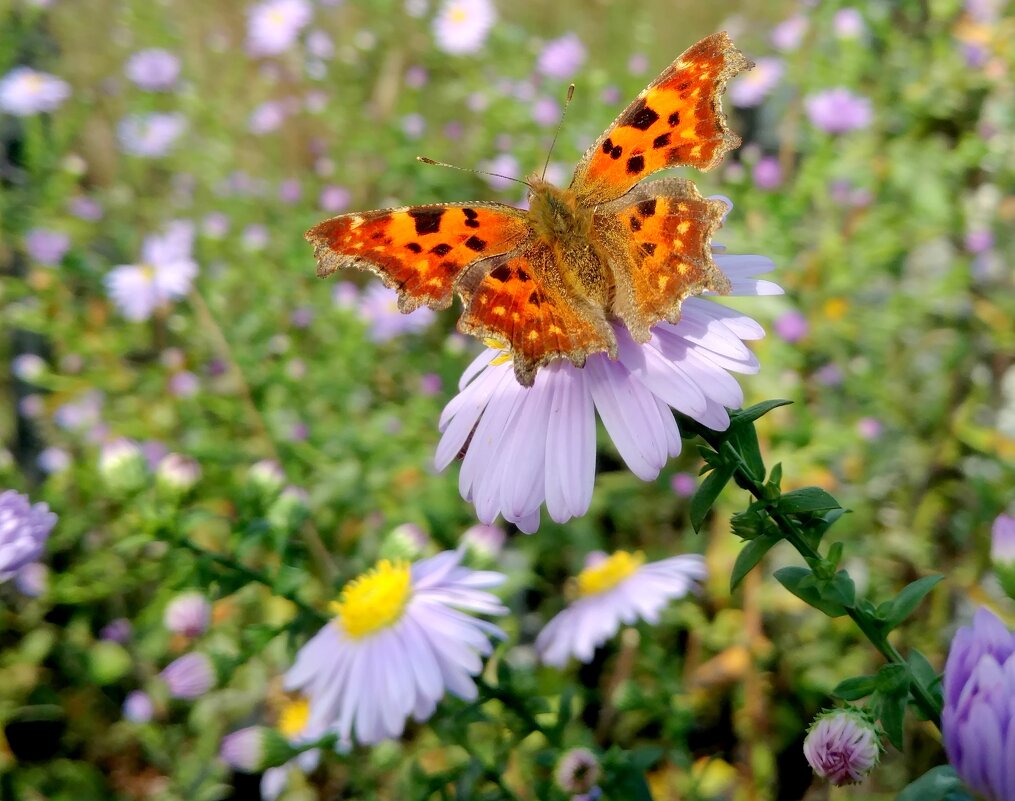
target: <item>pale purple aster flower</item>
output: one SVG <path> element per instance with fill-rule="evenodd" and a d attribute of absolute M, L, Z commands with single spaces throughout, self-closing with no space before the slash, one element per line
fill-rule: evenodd
<path fill-rule="evenodd" d="M 481 49 L 497 17 L 495 8 L 490 0 L 444 0 L 433 23 L 433 31 L 438 48 L 449 54 L 472 54 Z"/>
<path fill-rule="evenodd" d="M 426 373 L 420 376 L 418 391 L 425 397 L 433 397 L 439 395 L 443 390 L 443 382 L 440 376 L 435 373 Z"/>
<path fill-rule="evenodd" d="M 1000 19 L 1001 11 L 1007 0 L 965 0 L 964 4 L 966 13 L 977 22 L 987 24 L 996 22 Z"/>
<path fill-rule="evenodd" d="M 635 53 L 630 56 L 627 65 L 627 69 L 630 74 L 635 75 L 641 75 L 645 73 L 649 66 L 649 59 L 644 53 Z"/>
<path fill-rule="evenodd" d="M 323 30 L 317 29 L 308 33 L 306 40 L 306 44 L 307 52 L 315 58 L 325 60 L 331 59 L 334 55 L 335 51 L 335 46 L 330 36 Z"/>
<path fill-rule="evenodd" d="M 297 747 L 320 738 L 325 730 L 325 726 L 310 727 L 310 706 L 307 699 L 301 696 L 287 703 L 280 712 L 277 724 L 277 732 L 286 744 Z M 274 801 L 285 788 L 293 771 L 297 770 L 307 774 L 317 768 L 320 753 L 319 749 L 310 749 L 301 753 L 296 757 L 277 767 L 269 767 L 263 774 L 260 786 L 261 797 L 265 801 Z M 277 750 L 277 745 L 269 738 L 265 738 L 263 745 L 265 756 L 270 756 L 272 750 Z"/>
<path fill-rule="evenodd" d="M 780 338 L 789 343 L 795 343 L 806 337 L 809 331 L 809 325 L 805 316 L 798 311 L 792 310 L 779 316 L 773 324 L 773 330 Z"/>
<path fill-rule="evenodd" d="M 108 623 L 99 631 L 99 639 L 120 643 L 122 644 L 128 641 L 132 633 L 132 626 L 129 620 L 125 618 L 116 618 Z"/>
<path fill-rule="evenodd" d="M 707 575 L 703 558 L 697 555 L 683 555 L 645 564 L 642 552 L 617 551 L 608 556 L 600 551 L 588 555 L 584 569 L 573 580 L 575 599 L 545 625 L 537 637 L 536 648 L 542 662 L 562 669 L 572 656 L 585 663 L 590 662 L 596 649 L 617 633 L 621 625 L 632 625 L 640 619 L 654 625 L 667 604 L 692 592 Z"/>
<path fill-rule="evenodd" d="M 211 661 L 206 655 L 198 652 L 192 652 L 180 657 L 169 664 L 159 675 L 165 683 L 171 697 L 188 700 L 196 699 L 209 691 L 215 685 L 215 671 Z"/>
<path fill-rule="evenodd" d="M 196 637 L 205 632 L 210 624 L 211 620 L 211 606 L 207 599 L 201 592 L 191 591 L 176 596 L 167 606 L 164 613 L 163 621 L 165 626 L 169 631 L 191 637 Z"/>
<path fill-rule="evenodd" d="M 347 208 L 351 200 L 351 193 L 345 187 L 334 185 L 330 185 L 323 188 L 319 196 L 318 203 L 320 208 L 324 211 L 330 213 L 339 213 Z"/>
<path fill-rule="evenodd" d="M 360 301 L 360 295 L 358 287 L 350 281 L 340 281 L 335 284 L 332 294 L 334 305 L 341 310 L 350 311 L 358 308 Z"/>
<path fill-rule="evenodd" d="M 991 801 L 1015 801 L 1015 665 L 1015 635 L 986 607 L 976 610 L 971 626 L 960 627 L 953 639 L 945 666 L 943 680 L 944 702 L 942 730 L 947 757 L 969 789 Z"/>
<path fill-rule="evenodd" d="M 255 135 L 262 135 L 276 131 L 282 126 L 286 117 L 286 110 L 284 104 L 276 100 L 269 100 L 257 106 L 251 114 L 248 121 L 248 130 Z"/>
<path fill-rule="evenodd" d="M 100 203 L 93 198 L 83 195 L 79 195 L 72 198 L 68 201 L 68 208 L 71 214 L 78 218 L 86 221 L 93 222 L 100 220 L 103 215 L 103 209 Z"/>
<path fill-rule="evenodd" d="M 511 187 L 513 183 L 510 179 L 518 177 L 520 169 L 517 158 L 509 153 L 501 153 L 493 159 L 481 162 L 480 167 L 484 171 L 498 174 L 496 175 L 485 175 L 479 176 L 484 180 L 494 189 L 501 190 Z"/>
<path fill-rule="evenodd" d="M 802 15 L 795 15 L 785 20 L 774 27 L 770 35 L 770 40 L 775 48 L 786 53 L 798 49 L 809 26 L 807 18 Z"/>
<path fill-rule="evenodd" d="M 42 596 L 49 588 L 49 570 L 47 566 L 38 562 L 32 562 L 19 569 L 14 576 L 14 584 L 19 593 L 27 597 L 36 598 Z"/>
<path fill-rule="evenodd" d="M 863 16 L 857 8 L 847 7 L 838 10 L 833 19 L 833 28 L 837 37 L 841 39 L 858 39 L 866 33 L 866 25 Z"/>
<path fill-rule="evenodd" d="M 418 139 L 425 133 L 426 127 L 426 119 L 420 114 L 414 112 L 403 117 L 401 121 L 401 127 L 406 136 L 411 139 Z"/>
<path fill-rule="evenodd" d="M 577 35 L 573 33 L 569 33 L 561 37 L 547 42 L 540 53 L 537 63 L 537 70 L 545 76 L 562 80 L 566 80 L 570 78 L 580 69 L 586 58 L 586 49 Z"/>
<path fill-rule="evenodd" d="M 26 233 L 24 242 L 26 251 L 32 260 L 46 266 L 58 266 L 70 247 L 70 237 L 65 233 L 48 229 L 38 228 L 33 228 Z"/>
<path fill-rule="evenodd" d="M 29 116 L 44 112 L 53 112 L 70 96 L 70 87 L 66 82 L 52 75 L 23 66 L 13 68 L 0 79 L 0 112 L 4 112 L 17 116 Z"/>
<path fill-rule="evenodd" d="M 839 786 L 862 781 L 878 763 L 881 751 L 880 735 L 875 724 L 860 710 L 849 707 L 826 711 L 816 717 L 809 730 L 803 746 L 804 755 L 814 772 L 834 785 Z"/>
<path fill-rule="evenodd" d="M 214 239 L 221 239 L 228 233 L 230 222 L 229 217 L 225 214 L 221 212 L 212 212 L 203 217 L 201 229 L 203 234 L 208 237 Z"/>
<path fill-rule="evenodd" d="M 168 225 L 162 234 L 147 236 L 143 244 L 140 260 L 137 264 L 117 266 L 107 275 L 105 281 L 108 293 L 127 320 L 138 321 L 147 320 L 155 309 L 168 306 L 172 301 L 184 296 L 189 292 L 198 267 L 191 257 L 193 238 L 193 225 L 187 221 L 174 221 Z"/>
<path fill-rule="evenodd" d="M 136 723 L 146 723 L 151 721 L 154 715 L 154 704 L 150 696 L 146 693 L 140 690 L 136 690 L 129 693 L 124 702 L 122 710 L 124 718 L 129 721 Z"/>
<path fill-rule="evenodd" d="M 179 58 L 169 51 L 159 48 L 152 48 L 139 51 L 130 57 L 125 66 L 125 73 L 130 80 L 141 88 L 150 91 L 168 91 L 174 88 L 179 77 L 181 67 Z"/>
<path fill-rule="evenodd" d="M 154 112 L 146 114 L 133 114 L 121 119 L 117 126 L 117 137 L 124 152 L 130 155 L 152 158 L 159 158 L 168 154 L 187 127 L 187 121 L 184 115 L 178 112 Z"/>
<path fill-rule="evenodd" d="M 868 127 L 871 123 L 873 114 L 870 99 L 855 94 L 842 86 L 810 95 L 805 100 L 805 110 L 812 124 L 821 130 L 833 134 L 841 134 Z"/>
<path fill-rule="evenodd" d="M 977 255 L 984 253 L 992 249 L 994 242 L 993 233 L 988 229 L 976 229 L 967 233 L 964 240 L 964 244 L 966 251 L 972 254 Z"/>
<path fill-rule="evenodd" d="M 169 380 L 168 385 L 169 392 L 175 397 L 182 398 L 187 398 L 195 396 L 200 390 L 200 382 L 198 378 L 192 371 L 186 370 L 181 370 L 172 374 Z"/>
<path fill-rule="evenodd" d="M 764 156 L 755 163 L 752 169 L 752 179 L 755 186 L 763 191 L 772 191 L 780 187 L 782 183 L 782 171 L 780 163 L 777 158 L 770 156 Z"/>
<path fill-rule="evenodd" d="M 542 127 L 551 127 L 555 125 L 559 122 L 561 114 L 561 107 L 557 101 L 548 97 L 539 97 L 532 106 L 532 117 L 536 124 Z"/>
<path fill-rule="evenodd" d="M 39 468 L 46 474 L 54 474 L 62 472 L 69 468 L 72 462 L 71 454 L 64 449 L 56 446 L 51 446 L 44 449 L 37 458 L 36 462 Z"/>
<path fill-rule="evenodd" d="M 291 178 L 283 181 L 279 187 L 279 198 L 283 203 L 290 204 L 297 203 L 300 199 L 302 195 L 302 187 L 298 179 Z"/>
<path fill-rule="evenodd" d="M 22 397 L 18 403 L 18 411 L 21 416 L 30 419 L 40 419 L 45 412 L 45 402 L 42 396 L 37 393 L 31 393 Z"/>
<path fill-rule="evenodd" d="M 296 41 L 302 29 L 308 25 L 313 15 L 313 6 L 306 0 L 265 0 L 248 9 L 246 48 L 249 55 L 257 57 L 278 55 L 289 49 Z"/>
<path fill-rule="evenodd" d="M 615 105 L 620 102 L 621 95 L 619 87 L 611 85 L 604 88 L 601 93 L 600 98 L 603 103 L 609 105 Z"/>
<path fill-rule="evenodd" d="M 379 343 L 386 342 L 402 334 L 423 332 L 436 320 L 436 312 L 426 307 L 421 307 L 408 314 L 404 314 L 399 311 L 397 293 L 377 282 L 373 282 L 364 290 L 359 306 L 360 317 L 369 325 L 369 335 L 372 341 Z"/>
<path fill-rule="evenodd" d="M 50 512 L 47 503 L 31 504 L 28 497 L 13 490 L 7 490 L 0 494 L 0 582 L 10 579 L 21 569 L 41 557 L 50 534 L 57 521 L 57 514 Z"/>
<path fill-rule="evenodd" d="M 270 234 L 266 226 L 257 223 L 246 226 L 242 231 L 240 237 L 242 246 L 246 251 L 254 252 L 262 250 L 267 246 L 270 241 Z"/>
<path fill-rule="evenodd" d="M 335 729 L 341 738 L 368 744 L 399 737 L 409 716 L 420 722 L 429 718 L 446 692 L 470 702 L 479 695 L 472 678 L 481 672 L 484 658 L 493 651 L 490 639 L 506 636 L 497 626 L 472 616 L 476 614 L 502 615 L 509 611 L 486 589 L 498 586 L 507 578 L 498 572 L 471 570 L 461 566 L 461 551 L 446 551 L 415 563 L 381 561 L 375 568 L 346 585 L 332 609 L 336 615 L 299 652 L 285 679 L 285 687 L 308 696 L 310 707 L 308 726 Z"/>
<path fill-rule="evenodd" d="M 862 417 L 857 422 L 857 431 L 862 438 L 870 441 L 875 440 L 880 436 L 883 431 L 883 424 L 877 418 L 869 417 Z"/>
<path fill-rule="evenodd" d="M 759 363 L 743 341 L 763 338 L 765 330 L 752 319 L 704 297 L 691 297 L 683 301 L 680 322 L 656 324 L 647 343 L 637 344 L 623 326 L 613 325 L 618 341 L 618 360 L 599 353 L 589 356 L 583 369 L 561 359 L 538 370 L 533 388 L 520 386 L 509 363 L 495 363 L 502 351 L 488 348 L 467 368 L 460 381 L 459 394 L 446 405 L 438 426 L 443 433 L 435 457 L 436 468 L 444 469 L 465 449 L 458 483 L 463 497 L 474 503 L 480 522 L 492 523 L 499 514 L 529 534 L 539 527 L 540 507 L 545 501 L 550 517 L 559 524 L 587 512 L 591 500 L 595 474 L 596 446 L 595 411 L 599 414 L 621 457 L 639 478 L 653 481 L 669 458 L 680 454 L 681 438 L 671 407 L 718 431 L 730 425 L 726 408 L 742 406 L 743 392 L 727 370 L 750 374 L 759 371 Z M 774 264 L 765 257 L 717 254 L 715 261 L 732 282 L 732 295 L 769 295 L 783 292 L 776 284 L 750 277 L 771 270 Z"/>
<path fill-rule="evenodd" d="M 591 791 L 599 779 L 601 772 L 598 760 L 594 753 L 586 748 L 573 748 L 563 754 L 558 763 L 554 775 L 558 787 L 568 794 L 586 793 Z"/>
<path fill-rule="evenodd" d="M 428 78 L 428 74 L 426 69 L 419 65 L 413 65 L 406 71 L 404 79 L 406 84 L 409 88 L 418 89 L 426 85 Z"/>
<path fill-rule="evenodd" d="M 1009 596 L 1015 598 L 1015 517 L 1002 514 L 995 519 L 992 527 L 991 548 L 990 552 L 993 569 L 1002 587 Z"/>
<path fill-rule="evenodd" d="M 843 372 L 839 366 L 833 363 L 827 363 L 814 372 L 814 378 L 821 386 L 828 387 L 840 386 L 844 380 Z"/>
<path fill-rule="evenodd" d="M 36 354 L 32 353 L 24 353 L 17 356 L 11 361 L 11 373 L 19 379 L 27 383 L 31 383 L 36 381 L 46 373 L 47 367 L 45 360 Z"/>
<path fill-rule="evenodd" d="M 730 85 L 728 92 L 731 104 L 740 107 L 753 107 L 759 105 L 779 83 L 782 78 L 785 67 L 782 59 L 774 57 L 762 57 L 757 59 L 753 69 L 736 78 Z"/>
<path fill-rule="evenodd" d="M 478 524 L 470 527 L 463 534 L 461 538 L 461 544 L 469 550 L 486 559 L 495 559 L 503 549 L 506 539 L 506 533 L 501 526 Z"/>
<path fill-rule="evenodd" d="M 697 480 L 695 476 L 687 472 L 679 472 L 674 475 L 671 480 L 671 487 L 673 491 L 678 497 L 685 498 L 692 497 L 697 487 Z"/>

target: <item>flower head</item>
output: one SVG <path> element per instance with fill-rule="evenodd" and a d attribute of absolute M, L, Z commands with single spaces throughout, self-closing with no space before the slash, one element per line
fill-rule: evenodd
<path fill-rule="evenodd" d="M 556 667 L 563 667 L 572 655 L 582 662 L 590 662 L 596 649 L 616 633 L 622 624 L 629 625 L 641 619 L 653 624 L 658 622 L 660 612 L 670 601 L 684 596 L 696 588 L 696 583 L 705 578 L 706 572 L 703 559 L 696 555 L 678 556 L 646 564 L 642 552 L 617 551 L 608 556 L 600 552 L 588 555 L 585 568 L 573 579 L 574 599 L 565 609 L 550 620 L 537 637 L 536 648 L 543 662 Z"/>
<path fill-rule="evenodd" d="M 186 119 L 180 112 L 152 112 L 145 114 L 133 114 L 121 119 L 117 126 L 117 137 L 124 152 L 130 155 L 151 158 L 159 158 L 168 154 L 188 125 Z"/>
<path fill-rule="evenodd" d="M 0 494 L 0 582 L 8 580 L 21 570 L 41 557 L 47 540 L 57 521 L 57 515 L 49 511 L 48 505 L 44 503 L 31 504 L 28 497 L 13 490 L 7 490 Z"/>
<path fill-rule="evenodd" d="M 565 80 L 573 76 L 584 63 L 586 56 L 586 49 L 576 34 L 570 33 L 558 38 L 547 42 L 539 56 L 537 64 L 538 71 L 548 77 Z"/>
<path fill-rule="evenodd" d="M 279 731 L 264 726 L 250 726 L 233 732 L 225 736 L 220 745 L 219 756 L 228 766 L 243 772 L 257 772 L 281 762 L 291 753 L 289 744 Z"/>
<path fill-rule="evenodd" d="M 409 715 L 420 721 L 428 718 L 446 691 L 466 700 L 476 699 L 477 689 L 471 677 L 481 672 L 482 658 L 492 652 L 490 637 L 504 637 L 502 630 L 492 624 L 474 617 L 470 613 L 500 615 L 508 611 L 487 589 L 498 585 L 506 578 L 499 573 L 466 569 L 460 565 L 461 552 L 447 551 L 412 564 L 382 560 L 376 567 L 346 585 L 332 609 L 335 615 L 299 652 L 285 679 L 285 688 L 302 692 L 310 702 L 309 727 L 335 729 L 343 740 L 354 738 L 365 745 L 400 736 Z"/>
<path fill-rule="evenodd" d="M 189 700 L 195 699 L 207 693 L 214 685 L 216 680 L 214 667 L 210 659 L 204 654 L 197 652 L 192 652 L 180 657 L 169 664 L 160 674 L 168 689 L 171 697 Z"/>
<path fill-rule="evenodd" d="M 189 291 L 199 268 L 191 256 L 193 237 L 193 225 L 186 221 L 173 221 L 162 234 L 148 236 L 144 242 L 139 263 L 115 267 L 106 277 L 106 290 L 127 320 L 140 321 L 148 319 L 156 308 L 165 307 L 173 300 L 185 296 Z"/>
<path fill-rule="evenodd" d="M 159 461 L 156 471 L 156 480 L 160 487 L 173 494 L 184 494 L 194 487 L 201 476 L 201 467 L 197 461 L 189 457 L 176 453 L 170 453 Z"/>
<path fill-rule="evenodd" d="M 881 751 L 880 735 L 876 726 L 861 709 L 849 708 L 828 710 L 817 717 L 810 728 L 803 747 L 805 757 L 816 774 L 837 786 L 858 782 L 864 779 L 878 763 Z"/>
<path fill-rule="evenodd" d="M 590 792 L 596 784 L 601 772 L 598 760 L 595 755 L 588 748 L 575 748 L 566 752 L 559 761 L 555 772 L 555 779 L 558 786 L 567 793 L 573 794 Z"/>
<path fill-rule="evenodd" d="M 124 718 L 129 721 L 136 723 L 146 723 L 150 721 L 154 715 L 154 704 L 150 696 L 146 693 L 136 689 L 128 694 L 123 704 L 122 711 Z"/>
<path fill-rule="evenodd" d="M 402 334 L 409 333 L 418 333 L 427 329 L 436 319 L 435 313 L 427 307 L 421 307 L 408 314 L 403 314 L 399 311 L 397 292 L 376 282 L 370 284 L 363 292 L 360 302 L 359 311 L 362 318 L 369 326 L 369 337 L 376 343 L 387 342 Z"/>
<path fill-rule="evenodd" d="M 0 79 L 0 112 L 4 112 L 17 116 L 28 116 L 56 110 L 70 96 L 70 87 L 66 82 L 52 75 L 22 66 L 13 69 Z"/>
<path fill-rule="evenodd" d="M 681 453 L 680 435 L 672 408 L 718 431 L 730 425 L 726 407 L 739 407 L 743 401 L 742 389 L 727 371 L 755 373 L 760 365 L 743 341 L 762 338 L 765 332 L 754 320 L 700 296 L 683 300 L 680 323 L 658 323 L 647 343 L 637 344 L 623 326 L 615 325 L 619 357 L 615 362 L 603 354 L 590 355 L 583 369 L 561 360 L 540 369 L 530 389 L 517 383 L 511 364 L 503 362 L 500 350 L 488 349 L 462 375 L 459 394 L 446 405 L 439 424 L 442 435 L 434 460 L 438 470 L 446 467 L 464 450 L 459 482 L 462 497 L 474 503 L 480 522 L 492 523 L 499 513 L 529 534 L 538 529 L 541 506 L 545 501 L 550 518 L 561 523 L 586 512 L 591 501 L 596 461 L 595 413 L 599 414 L 622 459 L 639 478 L 653 481 L 669 458 Z M 719 256 L 715 260 L 732 282 L 732 295 L 778 294 L 782 291 L 777 285 L 749 277 L 770 270 L 773 263 L 759 256 Z"/>
<path fill-rule="evenodd" d="M 872 107 L 869 98 L 854 94 L 846 88 L 839 87 L 813 94 L 805 98 L 805 110 L 812 124 L 820 130 L 833 134 L 842 134 L 868 127 L 872 120 Z"/>
<path fill-rule="evenodd" d="M 729 87 L 729 97 L 732 104 L 739 107 L 753 107 L 759 105 L 763 100 L 778 84 L 784 74 L 784 64 L 782 59 L 774 57 L 764 57 L 756 59 L 755 68 L 740 76 Z"/>
<path fill-rule="evenodd" d="M 289 49 L 295 42 L 303 28 L 311 21 L 313 14 L 313 6 L 306 0 L 266 0 L 249 9 L 248 14 L 246 49 L 249 54 L 254 57 L 279 55 Z"/>
<path fill-rule="evenodd" d="M 139 51 L 130 57 L 125 66 L 125 73 L 130 80 L 141 88 L 150 91 L 167 91 L 173 89 L 179 76 L 181 67 L 179 58 L 169 51 L 159 48 L 152 48 Z"/>
<path fill-rule="evenodd" d="M 176 596 L 166 607 L 163 620 L 167 629 L 172 632 L 182 634 L 188 637 L 195 637 L 201 634 L 208 628 L 211 618 L 211 605 L 201 592 L 191 591 Z"/>
<path fill-rule="evenodd" d="M 445 52 L 453 54 L 465 54 L 474 53 L 481 49 L 491 28 L 496 20 L 496 12 L 491 0 L 445 0 L 441 6 L 433 24 L 433 31 L 439 48 Z"/>
<path fill-rule="evenodd" d="M 26 233 L 25 240 L 25 247 L 28 254 L 34 261 L 46 266 L 58 266 L 70 247 L 70 238 L 66 233 L 40 228 L 33 228 Z"/>
<path fill-rule="evenodd" d="M 770 40 L 775 48 L 784 52 L 791 52 L 798 49 L 809 26 L 807 17 L 801 14 L 797 14 L 776 25 L 771 31 Z"/>

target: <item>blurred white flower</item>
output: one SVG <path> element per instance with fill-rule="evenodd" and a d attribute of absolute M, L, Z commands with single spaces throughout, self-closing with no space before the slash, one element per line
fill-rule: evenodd
<path fill-rule="evenodd" d="M 311 21 L 313 14 L 313 6 L 306 0 L 266 0 L 249 9 L 246 46 L 248 53 L 252 56 L 266 56 L 277 55 L 286 51 L 294 44 L 302 29 Z"/>
<path fill-rule="evenodd" d="M 450 54 L 467 54 L 474 53 L 481 49 L 491 28 L 496 20 L 496 11 L 490 0 L 445 0 L 432 25 L 438 48 Z"/>
<path fill-rule="evenodd" d="M 198 266 L 191 256 L 193 237 L 193 225 L 188 221 L 174 221 L 168 225 L 164 234 L 148 236 L 143 243 L 140 263 L 115 267 L 106 277 L 106 290 L 125 318 L 134 321 L 147 320 L 156 308 L 165 307 L 173 300 L 187 294 L 198 271 Z"/>
<path fill-rule="evenodd" d="M 52 75 L 22 66 L 13 69 L 0 79 L 0 111 L 9 113 L 16 116 L 27 116 L 56 110 L 70 95 L 70 87 L 66 82 Z"/>

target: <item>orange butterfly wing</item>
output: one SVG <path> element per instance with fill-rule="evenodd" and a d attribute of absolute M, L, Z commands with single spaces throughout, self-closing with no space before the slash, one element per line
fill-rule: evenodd
<path fill-rule="evenodd" d="M 461 332 L 483 338 L 490 338 L 510 349 L 516 378 L 523 386 L 532 386 L 537 369 L 555 359 L 566 358 L 577 366 L 583 366 L 587 355 L 605 351 L 615 358 L 617 345 L 614 333 L 602 311 L 587 302 L 559 291 L 549 271 L 555 269 L 553 251 L 537 239 L 512 253 L 497 257 L 475 268 L 476 272 L 465 277 L 458 288 L 467 308 L 457 325 Z"/>
<path fill-rule="evenodd" d="M 505 204 L 476 202 L 427 205 L 340 215 L 313 226 L 304 237 L 313 244 L 318 265 L 317 274 L 322 277 L 347 267 L 372 271 L 379 276 L 385 285 L 398 291 L 400 311 L 409 312 L 424 304 L 438 310 L 450 306 L 454 284 L 470 264 L 512 250 L 530 235 L 530 228 L 522 211 Z"/>
<path fill-rule="evenodd" d="M 714 167 L 727 152 L 740 144 L 740 137 L 729 131 L 721 105 L 721 95 L 729 79 L 753 65 L 733 44 L 724 31 L 702 39 L 679 56 L 616 120 L 586 153 L 576 170 L 571 187 L 581 205 L 592 206 L 621 196 L 639 181 L 655 171 L 668 167 L 692 166 L 705 171 Z"/>
<path fill-rule="evenodd" d="M 682 300 L 707 290 L 723 294 L 730 290 L 729 281 L 713 261 L 710 242 L 728 208 L 723 201 L 703 198 L 690 180 L 675 178 L 652 182 L 601 208 L 595 216 L 595 228 L 613 255 L 615 287 L 614 310 L 637 341 L 648 341 L 650 328 L 661 320 L 678 322 Z"/>

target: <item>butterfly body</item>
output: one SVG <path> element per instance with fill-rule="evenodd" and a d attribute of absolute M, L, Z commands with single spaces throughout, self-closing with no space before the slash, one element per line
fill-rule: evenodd
<path fill-rule="evenodd" d="M 689 179 L 671 179 L 638 184 L 648 174 L 669 166 L 713 167 L 740 139 L 727 128 L 719 97 L 730 77 L 751 65 L 723 32 L 703 39 L 680 56 L 620 115 L 584 156 L 568 189 L 557 188 L 537 177 L 531 177 L 528 211 L 490 202 L 437 204 L 342 215 L 323 222 L 307 232 L 322 276 L 347 267 L 370 270 L 399 293 L 399 308 L 406 313 L 424 304 L 437 309 L 447 307 L 457 293 L 466 307 L 458 325 L 460 331 L 497 342 L 510 352 L 518 382 L 531 387 L 538 368 L 562 358 L 580 367 L 593 352 L 617 357 L 617 342 L 612 323 L 622 323 L 636 341 L 646 342 L 655 323 L 678 320 L 683 299 L 705 291 L 728 292 L 729 282 L 712 260 L 710 240 L 727 210 L 722 201 L 703 198 Z"/>

